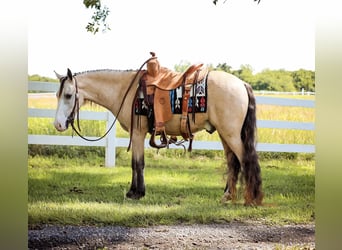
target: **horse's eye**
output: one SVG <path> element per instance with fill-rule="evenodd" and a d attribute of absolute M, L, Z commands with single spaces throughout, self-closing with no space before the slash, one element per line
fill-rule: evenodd
<path fill-rule="evenodd" d="M 70 94 L 66 94 L 64 95 L 65 99 L 71 99 L 72 95 Z"/>

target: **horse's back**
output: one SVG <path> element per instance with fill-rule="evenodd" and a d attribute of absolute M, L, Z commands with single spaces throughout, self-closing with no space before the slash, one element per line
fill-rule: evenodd
<path fill-rule="evenodd" d="M 249 97 L 246 95 L 245 82 L 240 79 L 234 75 L 231 74 L 226 72 L 220 71 L 212 71 L 209 73 L 208 82 L 208 92 L 211 96 L 213 92 L 215 95 L 220 93 L 223 95 L 227 95 L 232 99 L 238 99 L 240 98 L 245 99 Z"/>

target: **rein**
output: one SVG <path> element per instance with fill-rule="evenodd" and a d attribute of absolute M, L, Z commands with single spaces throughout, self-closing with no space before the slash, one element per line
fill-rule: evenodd
<path fill-rule="evenodd" d="M 155 59 L 152 57 L 145 61 L 141 66 L 130 83 L 128 88 L 125 93 L 123 100 L 120 105 L 119 110 L 113 122 L 105 134 L 98 138 L 94 139 L 90 139 L 83 136 L 80 132 L 81 131 L 79 121 L 79 109 L 80 109 L 79 105 L 78 88 L 76 75 L 72 76 L 75 80 L 75 85 L 76 91 L 75 96 L 75 100 L 73 108 L 67 119 L 67 124 L 70 124 L 73 130 L 78 136 L 87 141 L 92 141 L 90 142 L 98 141 L 104 138 L 110 131 L 113 127 L 116 122 L 119 115 L 122 109 L 124 103 L 128 94 L 134 83 L 137 77 L 146 63 L 148 63 L 151 59 Z M 77 123 L 78 131 L 76 128 L 74 124 L 75 116 L 75 112 L 77 112 Z"/>
<path fill-rule="evenodd" d="M 76 92 L 75 96 L 75 100 L 74 105 L 72 111 L 68 117 L 67 120 L 67 124 L 68 122 L 71 126 L 73 130 L 78 136 L 87 141 L 92 141 L 90 142 L 98 141 L 104 138 L 110 131 L 113 127 L 117 119 L 117 117 L 115 117 L 114 121 L 106 132 L 105 134 L 98 138 L 94 139 L 90 139 L 83 136 L 80 132 L 81 131 L 79 121 L 79 104 L 78 91 L 77 80 L 75 76 L 74 75 L 75 80 Z M 75 110 L 77 113 L 77 123 L 78 131 L 75 127 L 74 124 L 75 114 Z M 128 92 L 129 91 L 127 91 L 124 97 L 123 103 L 125 100 L 126 96 Z M 118 114 L 119 114 L 121 110 L 122 106 L 121 104 Z"/>

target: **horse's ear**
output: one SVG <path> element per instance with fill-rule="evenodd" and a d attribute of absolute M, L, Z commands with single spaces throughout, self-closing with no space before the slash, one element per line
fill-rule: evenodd
<path fill-rule="evenodd" d="M 63 76 L 59 74 L 55 71 L 54 72 L 55 74 L 58 79 L 61 79 Z"/>
<path fill-rule="evenodd" d="M 71 71 L 68 67 L 67 71 L 67 75 L 70 80 L 72 80 L 72 78 L 73 76 Z"/>

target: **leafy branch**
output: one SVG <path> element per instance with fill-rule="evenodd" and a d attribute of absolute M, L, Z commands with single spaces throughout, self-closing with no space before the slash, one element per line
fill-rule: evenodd
<path fill-rule="evenodd" d="M 90 8 L 95 10 L 91 18 L 92 21 L 87 24 L 86 29 L 89 32 L 93 33 L 95 35 L 100 29 L 102 26 L 102 32 L 104 32 L 108 30 L 111 30 L 107 22 L 106 23 L 106 19 L 110 12 L 108 7 L 106 6 L 102 6 L 100 0 L 84 0 L 83 2 L 86 8 Z"/>
<path fill-rule="evenodd" d="M 102 6 L 101 4 L 101 0 L 83 0 L 83 3 L 87 9 L 94 9 L 94 12 L 91 18 L 91 21 L 87 23 L 86 30 L 91 33 L 95 34 L 101 30 L 103 32 L 107 32 L 105 31 L 111 30 L 108 23 L 106 22 L 106 18 L 107 18 L 110 12 L 109 8 L 106 6 Z M 213 4 L 217 5 L 218 1 L 219 0 L 213 0 Z M 253 0 L 253 1 L 258 3 L 259 4 L 261 0 Z M 224 4 L 226 1 L 228 0 L 224 0 Z"/>

